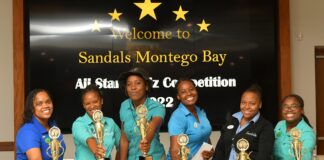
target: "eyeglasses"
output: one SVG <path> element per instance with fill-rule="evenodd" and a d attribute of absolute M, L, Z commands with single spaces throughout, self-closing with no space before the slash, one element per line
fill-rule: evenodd
<path fill-rule="evenodd" d="M 288 105 L 284 104 L 283 106 L 282 104 L 282 110 L 286 111 L 289 110 L 295 110 L 301 105 L 296 104 Z"/>

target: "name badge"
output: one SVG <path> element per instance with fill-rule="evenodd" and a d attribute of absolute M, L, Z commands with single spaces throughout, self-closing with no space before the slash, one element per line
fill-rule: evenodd
<path fill-rule="evenodd" d="M 227 129 L 233 129 L 234 127 L 234 125 L 229 125 L 228 124 Z"/>

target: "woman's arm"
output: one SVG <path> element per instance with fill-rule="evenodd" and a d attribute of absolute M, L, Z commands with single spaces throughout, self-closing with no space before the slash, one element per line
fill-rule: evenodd
<path fill-rule="evenodd" d="M 153 117 L 151 122 L 149 123 L 147 133 L 146 139 L 150 142 L 149 143 L 151 142 L 158 128 L 160 128 L 161 125 L 163 120 L 162 119 L 161 117 Z"/>
<path fill-rule="evenodd" d="M 92 137 L 90 139 L 89 137 L 86 141 L 87 144 L 90 150 L 94 155 L 96 158 L 100 158 L 99 159 L 104 157 L 106 152 L 105 148 L 102 146 L 97 145 L 96 139 Z"/>
<path fill-rule="evenodd" d="M 129 143 L 125 133 L 124 130 L 123 124 L 121 124 L 121 131 L 120 146 L 120 160 L 125 160 L 127 159 L 128 151 L 128 145 Z"/>
<path fill-rule="evenodd" d="M 81 146 L 82 145 L 87 146 L 92 153 L 93 153 L 95 157 L 99 158 L 100 157 L 104 157 L 104 156 L 106 152 L 104 147 L 102 146 L 98 146 L 96 140 L 91 133 L 88 132 L 85 124 L 79 121 L 75 121 L 72 126 L 72 133 L 74 140 L 79 142 Z"/>
<path fill-rule="evenodd" d="M 154 137 L 155 133 L 160 126 L 161 126 L 162 122 L 162 118 L 157 116 L 155 117 L 153 117 L 151 122 L 150 122 L 148 126 L 146 135 L 146 139 L 141 140 L 140 144 L 140 148 L 142 151 L 147 153 L 150 149 L 150 144 L 152 140 Z"/>
<path fill-rule="evenodd" d="M 202 157 L 207 160 L 211 158 L 212 156 L 213 158 L 214 151 L 213 147 L 211 150 L 204 150 L 202 153 Z M 210 138 L 209 137 L 208 143 L 212 145 Z"/>
<path fill-rule="evenodd" d="M 171 136 L 170 139 L 170 148 L 171 160 L 176 160 L 180 159 L 179 154 L 178 154 L 180 151 L 181 146 L 177 143 L 177 140 L 178 136 Z"/>
<path fill-rule="evenodd" d="M 116 153 L 115 160 L 120 160 L 120 152 L 118 150 Z"/>
<path fill-rule="evenodd" d="M 42 160 L 42 157 L 40 148 L 32 148 L 28 150 L 27 149 L 26 155 L 28 159 L 29 160 Z"/>

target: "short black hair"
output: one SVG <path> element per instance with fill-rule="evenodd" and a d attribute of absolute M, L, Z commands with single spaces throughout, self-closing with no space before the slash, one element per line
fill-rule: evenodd
<path fill-rule="evenodd" d="M 253 84 L 244 91 L 243 94 L 246 92 L 250 92 L 255 93 L 259 98 L 261 102 L 262 100 L 262 88 L 257 84 L 255 83 Z"/>
<path fill-rule="evenodd" d="M 301 96 L 300 96 L 296 94 L 291 94 L 286 96 L 282 99 L 281 104 L 282 105 L 286 99 L 291 98 L 295 98 L 299 104 L 299 108 L 300 106 L 303 110 L 304 108 L 304 101 Z M 302 114 L 302 117 L 307 124 L 312 128 L 313 128 L 309 121 L 309 120 L 305 114 Z"/>
<path fill-rule="evenodd" d="M 31 122 L 34 110 L 34 103 L 33 103 L 37 94 L 41 92 L 46 92 L 51 100 L 52 100 L 51 96 L 47 90 L 46 89 L 42 89 L 38 88 L 36 89 L 32 89 L 34 90 L 30 91 L 26 98 L 24 109 L 23 124 L 30 122 Z"/>
<path fill-rule="evenodd" d="M 81 96 L 82 94 L 81 98 L 81 102 L 83 103 L 83 99 L 85 94 L 89 92 L 93 92 L 97 94 L 100 99 L 103 99 L 103 94 L 100 90 L 99 87 L 94 84 L 91 84 L 89 85 L 83 90 Z"/>
<path fill-rule="evenodd" d="M 196 88 L 196 86 L 193 80 L 187 77 L 181 77 L 183 78 L 179 78 L 175 85 L 176 92 L 178 93 L 178 88 L 180 83 L 184 82 L 188 82 L 192 83 Z"/>
<path fill-rule="evenodd" d="M 300 96 L 296 94 L 291 94 L 286 96 L 282 99 L 281 104 L 282 105 L 286 99 L 291 98 L 295 98 L 299 104 L 299 107 L 304 108 L 304 101 L 301 96 Z"/>

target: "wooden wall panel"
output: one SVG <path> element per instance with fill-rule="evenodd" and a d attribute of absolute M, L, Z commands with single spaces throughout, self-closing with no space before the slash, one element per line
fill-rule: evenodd
<path fill-rule="evenodd" d="M 324 76 L 323 72 L 324 68 L 324 46 L 316 46 L 315 49 L 315 65 L 316 85 L 316 124 L 318 124 L 316 128 L 317 132 L 316 131 L 317 141 L 317 154 L 319 155 L 323 155 L 324 153 L 324 127 L 319 127 L 321 126 L 319 125 L 324 123 L 324 118 L 322 115 L 324 112 L 324 98 L 323 100 L 324 94 Z"/>
<path fill-rule="evenodd" d="M 14 142 L 0 142 L 0 151 L 14 151 Z"/>
<path fill-rule="evenodd" d="M 291 94 L 292 89 L 291 80 L 291 56 L 290 51 L 291 53 L 290 44 L 290 23 L 289 4 L 289 0 L 278 0 L 278 6 L 279 4 L 278 10 L 279 14 L 278 15 L 278 38 L 279 45 L 278 43 L 279 48 L 278 52 L 279 64 L 279 99 L 281 99 L 285 96 L 289 94 Z"/>
<path fill-rule="evenodd" d="M 22 119 L 24 102 L 25 84 L 25 73 L 24 75 L 25 70 L 24 49 L 25 45 L 24 40 L 24 0 L 13 0 L 13 62 L 14 60 L 13 64 L 14 74 L 13 72 L 14 80 L 14 131 L 15 137 L 19 128 L 22 123 Z M 11 149 L 14 150 L 14 147 Z"/>

